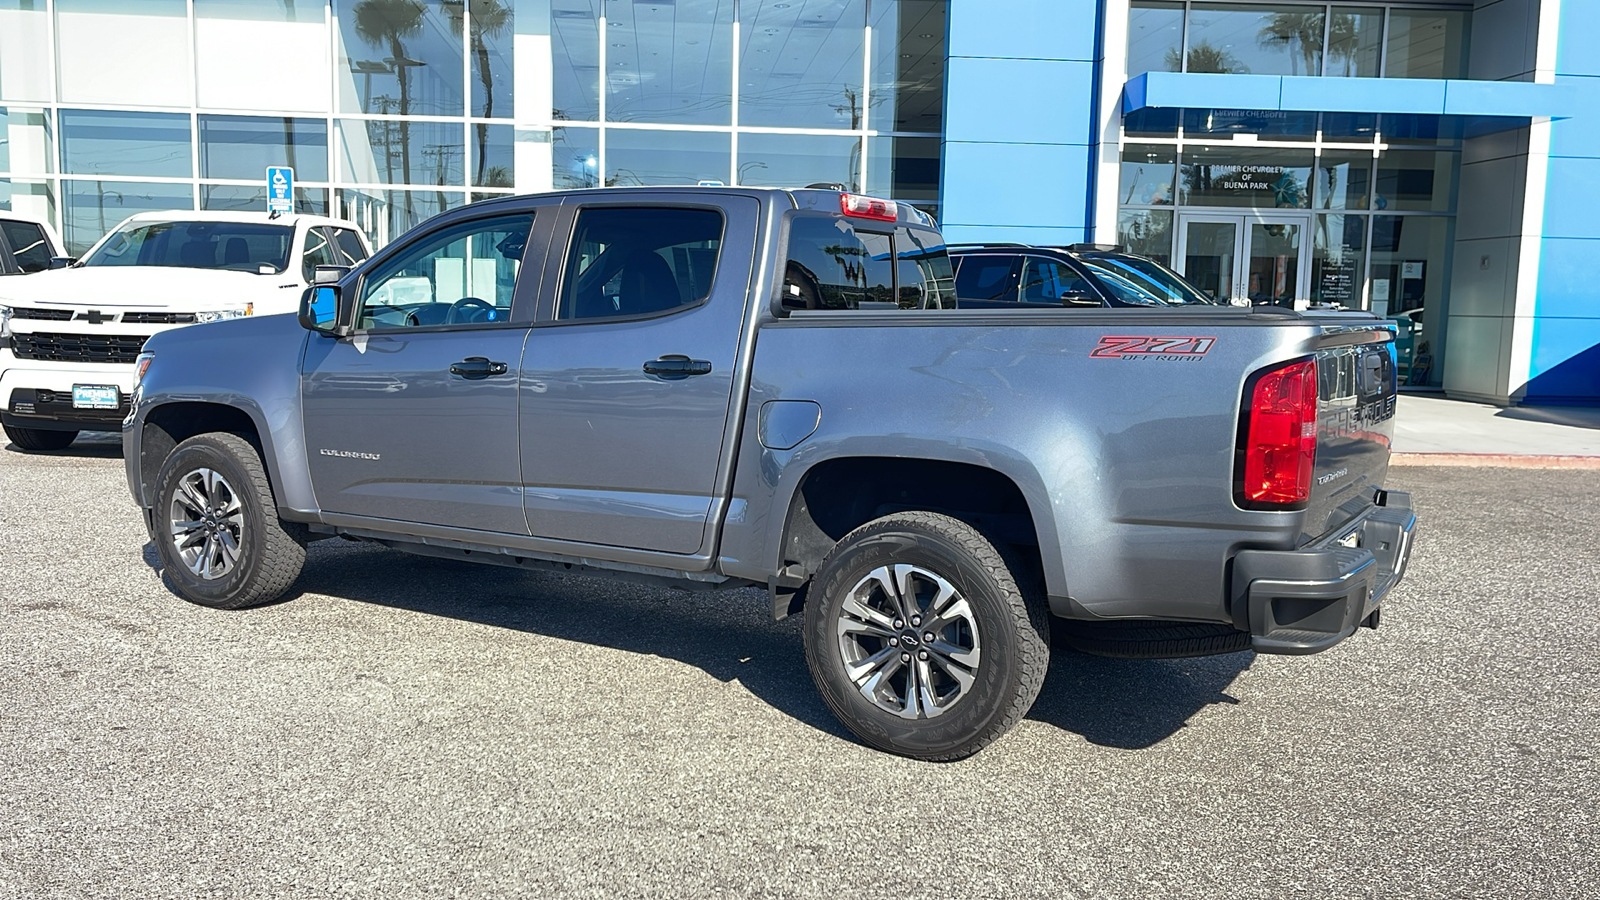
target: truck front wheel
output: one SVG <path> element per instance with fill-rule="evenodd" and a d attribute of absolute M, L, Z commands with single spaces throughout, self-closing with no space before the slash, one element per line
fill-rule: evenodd
<path fill-rule="evenodd" d="M 850 532 L 832 550 L 817 573 L 805 614 L 804 641 L 808 667 L 825 702 L 847 728 L 867 744 L 887 751 L 925 760 L 953 760 L 972 755 L 1000 737 L 1023 717 L 1036 699 L 1048 666 L 1048 620 L 1042 598 L 1023 567 L 1009 562 L 990 540 L 965 522 L 930 512 L 906 512 L 874 520 Z"/>
<path fill-rule="evenodd" d="M 65 449 L 77 438 L 78 430 L 54 430 L 27 428 L 5 424 L 3 429 L 8 438 L 19 448 L 26 451 L 53 451 Z"/>
<path fill-rule="evenodd" d="M 269 602 L 283 595 L 297 578 L 305 560 L 304 544 L 278 518 L 270 484 L 259 454 L 247 440 L 230 433 L 207 433 L 180 442 L 164 462 L 156 479 L 153 518 L 154 541 L 166 575 L 181 597 L 212 608 L 237 609 Z"/>

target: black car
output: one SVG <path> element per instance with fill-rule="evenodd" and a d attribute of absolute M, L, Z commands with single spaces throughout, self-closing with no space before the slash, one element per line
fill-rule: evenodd
<path fill-rule="evenodd" d="M 1055 247 L 992 243 L 951 245 L 948 252 L 956 265 L 956 294 L 961 308 L 1054 307 L 1157 307 L 1187 305 L 1215 305 L 1215 301 L 1177 273 L 1153 259 L 1129 253 L 1114 245 L 1088 244 Z"/>

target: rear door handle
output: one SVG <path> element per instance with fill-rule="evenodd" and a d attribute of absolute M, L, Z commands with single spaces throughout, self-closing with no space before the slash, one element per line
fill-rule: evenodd
<path fill-rule="evenodd" d="M 484 357 L 469 357 L 450 366 L 449 370 L 451 374 L 470 379 L 479 379 L 508 373 L 508 366 L 505 362 L 492 361 Z"/>
<path fill-rule="evenodd" d="M 694 375 L 708 374 L 713 370 L 710 361 L 693 359 L 683 355 L 671 354 L 643 363 L 643 371 L 647 374 L 656 375 L 665 378 L 682 378 Z"/>

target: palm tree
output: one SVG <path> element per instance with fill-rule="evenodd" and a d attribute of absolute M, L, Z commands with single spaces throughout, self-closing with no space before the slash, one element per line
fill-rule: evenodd
<path fill-rule="evenodd" d="M 1258 34 L 1258 43 L 1264 47 L 1291 45 L 1297 46 L 1305 72 L 1293 71 L 1294 57 L 1291 56 L 1292 74 L 1319 75 L 1317 61 L 1322 48 L 1324 28 L 1324 16 L 1323 12 L 1307 13 L 1275 13 Z"/>
<path fill-rule="evenodd" d="M 362 0 L 353 9 L 355 32 L 368 44 L 381 50 L 386 48 L 391 55 L 387 61 L 394 68 L 398 83 L 399 134 L 402 151 L 402 175 L 406 184 L 411 184 L 409 144 L 409 123 L 403 118 L 411 112 L 408 77 L 412 62 L 408 59 L 403 41 L 421 33 L 426 9 L 421 0 Z M 415 218 L 411 194 L 408 190 L 405 194 L 408 218 Z"/>
<path fill-rule="evenodd" d="M 1327 51 L 1330 59 L 1342 59 L 1344 63 L 1343 77 L 1352 75 L 1352 64 L 1360 52 L 1361 24 L 1357 16 L 1346 13 L 1337 13 L 1332 16 L 1329 22 L 1329 44 Z"/>
<path fill-rule="evenodd" d="M 1213 46 L 1207 42 L 1202 41 L 1189 49 L 1186 70 L 1180 64 L 1180 54 L 1178 48 L 1170 48 L 1166 54 L 1166 63 L 1169 71 L 1185 71 L 1192 73 L 1245 74 L 1250 70 L 1228 51 Z"/>
<path fill-rule="evenodd" d="M 470 42 L 478 76 L 484 92 L 483 110 L 476 114 L 483 118 L 493 118 L 494 88 L 488 43 L 503 36 L 513 23 L 515 12 L 499 0 L 468 0 L 468 14 L 472 25 Z M 483 122 L 474 125 L 478 147 L 475 185 L 484 186 L 487 168 L 488 125 Z M 462 25 L 461 19 L 453 19 L 453 25 L 459 38 Z"/>

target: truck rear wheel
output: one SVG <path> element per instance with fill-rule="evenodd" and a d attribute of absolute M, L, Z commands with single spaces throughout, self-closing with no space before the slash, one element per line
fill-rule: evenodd
<path fill-rule="evenodd" d="M 1023 567 L 1011 564 L 985 536 L 960 520 L 929 512 L 906 512 L 874 520 L 847 534 L 824 559 L 810 593 L 803 632 L 808 667 L 825 702 L 845 726 L 869 746 L 924 760 L 955 760 L 977 753 L 1012 727 L 1032 708 L 1048 667 L 1048 625 L 1042 597 Z"/>
<path fill-rule="evenodd" d="M 62 450 L 69 446 L 76 438 L 79 432 L 75 430 L 51 430 L 20 427 L 6 424 L 3 429 L 8 438 L 20 449 L 33 452 Z"/>
<path fill-rule="evenodd" d="M 269 602 L 283 595 L 298 577 L 305 559 L 304 544 L 277 518 L 276 507 L 264 466 L 255 448 L 245 439 L 230 433 L 208 433 L 181 442 L 165 460 L 156 479 L 153 517 L 154 540 L 166 575 L 183 598 L 212 608 L 237 609 Z"/>

